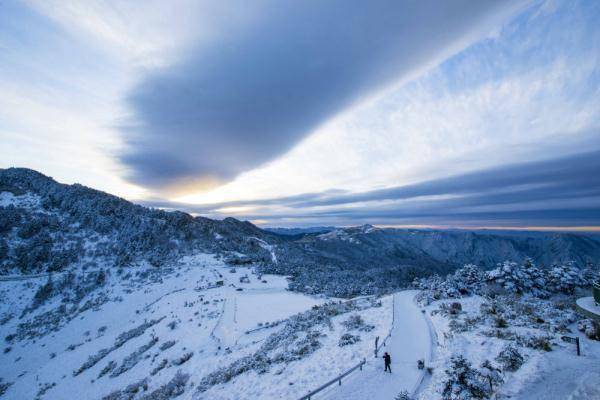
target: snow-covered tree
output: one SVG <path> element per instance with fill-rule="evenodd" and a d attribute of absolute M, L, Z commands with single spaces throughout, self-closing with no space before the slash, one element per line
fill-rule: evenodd
<path fill-rule="evenodd" d="M 452 288 L 462 295 L 468 295 L 476 293 L 479 293 L 485 281 L 485 272 L 479 267 L 472 264 L 467 264 L 455 271 L 452 275 L 448 276 L 446 285 Z"/>
<path fill-rule="evenodd" d="M 547 284 L 549 289 L 553 292 L 559 292 L 571 294 L 576 287 L 586 286 L 586 282 L 581 270 L 572 263 L 564 263 L 566 264 L 555 265 L 550 268 L 547 273 Z"/>
<path fill-rule="evenodd" d="M 447 379 L 444 385 L 442 396 L 442 400 L 461 400 L 482 399 L 487 397 L 488 393 L 485 382 L 482 376 L 477 370 L 473 368 L 470 362 L 461 355 L 454 355 L 450 361 L 450 367 L 446 371 Z"/>
<path fill-rule="evenodd" d="M 492 270 L 487 272 L 487 282 L 498 284 L 508 292 L 518 294 L 528 293 L 538 297 L 544 297 L 548 296 L 547 284 L 544 272 L 535 266 L 531 260 L 526 260 L 523 264 L 506 261 L 500 266 Z"/>
<path fill-rule="evenodd" d="M 600 340 L 600 324 L 590 319 L 584 319 L 578 322 L 578 330 L 584 333 L 589 338 L 595 340 Z"/>

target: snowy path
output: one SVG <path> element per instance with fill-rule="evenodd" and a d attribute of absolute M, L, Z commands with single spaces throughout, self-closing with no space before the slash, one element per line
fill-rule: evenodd
<path fill-rule="evenodd" d="M 314 397 L 319 399 L 344 400 L 387 400 L 393 400 L 396 395 L 403 390 L 413 393 L 421 381 L 423 376 L 422 371 L 417 369 L 417 359 L 429 360 L 432 350 L 431 345 L 432 341 L 427 321 L 420 308 L 412 300 L 418 291 L 401 291 L 395 295 L 395 323 L 385 347 L 380 350 L 380 358 L 386 350 L 392 356 L 392 374 L 383 372 L 383 362 L 381 358 L 376 359 L 371 355 L 362 371 L 358 371 L 342 381 L 342 386 L 333 386 L 322 394 Z"/>

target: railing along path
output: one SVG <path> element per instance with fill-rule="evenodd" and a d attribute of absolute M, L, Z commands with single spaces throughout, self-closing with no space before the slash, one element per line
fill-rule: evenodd
<path fill-rule="evenodd" d="M 340 386 L 342 383 L 342 379 L 356 370 L 359 369 L 362 371 L 362 367 L 366 364 L 366 357 L 360 362 L 336 377 L 298 399 L 299 400 L 310 400 L 311 397 L 325 389 L 337 382 Z M 377 353 L 382 346 L 385 346 L 387 339 L 391 336 L 391 332 L 394 326 L 395 320 L 395 297 L 396 296 L 392 295 L 392 325 L 388 334 L 384 339 L 377 347 L 375 353 L 375 357 L 377 357 Z"/>

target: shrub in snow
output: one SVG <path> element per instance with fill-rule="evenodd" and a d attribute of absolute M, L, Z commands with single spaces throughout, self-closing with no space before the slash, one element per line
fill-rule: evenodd
<path fill-rule="evenodd" d="M 0 396 L 4 395 L 8 389 L 12 384 L 12 382 L 3 382 L 3 378 L 0 377 Z"/>
<path fill-rule="evenodd" d="M 128 341 L 136 337 L 140 336 L 149 328 L 157 324 L 162 321 L 165 317 L 164 316 L 158 319 L 153 319 L 149 321 L 146 321 L 137 327 L 130 330 L 122 333 L 116 338 L 115 343 L 115 347 L 119 347 Z"/>
<path fill-rule="evenodd" d="M 160 363 L 151 371 L 151 375 L 153 376 L 157 374 L 158 372 L 166 367 L 168 363 L 168 360 L 166 359 L 162 359 Z"/>
<path fill-rule="evenodd" d="M 360 341 L 361 340 L 360 336 L 353 335 L 348 333 L 344 333 L 340 338 L 338 345 L 341 347 L 354 344 Z"/>
<path fill-rule="evenodd" d="M 56 382 L 49 383 L 47 382 L 39 386 L 39 388 L 35 399 L 37 400 L 41 399 L 44 394 L 50 389 L 56 386 Z"/>
<path fill-rule="evenodd" d="M 133 400 L 140 391 L 141 390 L 147 391 L 148 387 L 148 383 L 147 379 L 144 379 L 133 383 L 121 390 L 117 390 L 102 398 L 102 400 Z"/>
<path fill-rule="evenodd" d="M 476 369 L 472 368 L 471 363 L 462 356 L 458 355 L 452 357 L 450 361 L 450 367 L 446 371 L 447 379 L 444 384 L 442 395 L 442 399 L 447 400 L 465 400 L 486 398 L 488 395 L 486 384 L 480 373 Z"/>
<path fill-rule="evenodd" d="M 498 284 L 509 293 L 528 294 L 542 298 L 547 297 L 552 293 L 565 293 L 569 294 L 573 293 L 576 288 L 588 285 L 589 283 L 586 279 L 586 274 L 572 263 L 567 263 L 553 266 L 547 270 L 543 270 L 536 267 L 531 260 L 526 260 L 523 264 L 519 264 L 512 262 L 505 262 L 497 268 L 488 272 L 487 277 L 488 282 Z"/>
<path fill-rule="evenodd" d="M 472 264 L 468 264 L 456 270 L 453 274 L 448 276 L 446 280 L 447 282 L 446 286 L 461 295 L 469 295 L 479 293 L 485 281 L 485 273 L 477 266 Z"/>
<path fill-rule="evenodd" d="M 412 400 L 412 398 L 409 393 L 405 390 L 403 390 L 393 399 L 396 400 Z"/>
<path fill-rule="evenodd" d="M 54 286 L 53 284 L 52 275 L 49 275 L 46 283 L 40 286 L 36 292 L 33 299 L 33 306 L 34 308 L 42 304 L 51 297 L 53 290 Z"/>
<path fill-rule="evenodd" d="M 13 314 L 9 312 L 5 312 L 0 319 L 0 326 L 4 325 L 10 321 L 14 316 Z"/>
<path fill-rule="evenodd" d="M 505 346 L 496 358 L 496 361 L 502 366 L 503 370 L 512 372 L 517 370 L 521 367 L 524 362 L 524 358 L 521 354 L 516 346 L 510 344 Z"/>
<path fill-rule="evenodd" d="M 453 302 L 451 303 L 441 303 L 439 309 L 440 313 L 443 315 L 455 316 L 461 313 L 462 309 L 462 307 L 461 303 L 457 302 Z"/>
<path fill-rule="evenodd" d="M 118 368 L 111 372 L 110 377 L 113 378 L 120 375 L 134 367 L 142 358 L 143 354 L 152 347 L 158 342 L 158 338 L 153 337 L 149 342 L 137 348 L 134 352 L 130 354 L 124 359 L 122 363 Z"/>
<path fill-rule="evenodd" d="M 493 325 L 491 326 L 502 327 L 505 321 L 508 326 L 517 326 L 542 329 L 550 333 L 561 332 L 566 332 L 569 325 L 579 319 L 572 309 L 573 299 L 563 300 L 563 295 L 555 295 L 548 299 L 542 299 L 534 297 L 530 295 L 516 296 L 512 295 L 506 295 L 497 297 L 493 299 L 487 299 L 481 304 L 480 309 L 481 315 Z"/>
<path fill-rule="evenodd" d="M 176 365 L 177 366 L 181 365 L 186 362 L 192 357 L 194 353 L 192 352 L 187 352 L 189 353 L 185 353 L 181 356 L 173 360 L 172 361 L 172 365 Z"/>
<path fill-rule="evenodd" d="M 508 324 L 506 320 L 503 316 L 496 316 L 494 319 L 494 326 L 497 328 L 504 328 L 508 327 Z"/>
<path fill-rule="evenodd" d="M 102 286 L 105 284 L 106 280 L 106 274 L 104 270 L 101 270 L 97 272 L 95 282 L 97 286 Z"/>
<path fill-rule="evenodd" d="M 110 372 L 113 371 L 117 364 L 114 360 L 111 360 L 100 372 L 98 376 L 98 379 Z"/>
<path fill-rule="evenodd" d="M 184 393 L 186 385 L 191 375 L 178 371 L 175 375 L 169 382 L 155 390 L 141 397 L 140 400 L 167 400 L 172 399 Z"/>
<path fill-rule="evenodd" d="M 494 388 L 499 386 L 504 381 L 501 374 L 501 370 L 493 366 L 489 360 L 485 360 L 481 365 L 481 368 L 479 372 L 483 378 L 488 382 L 489 388 L 490 393 L 493 392 Z"/>
<path fill-rule="evenodd" d="M 600 340 L 600 324 L 590 319 L 584 319 L 578 322 L 578 327 L 579 331 L 583 332 L 589 338 L 593 340 Z"/>
<path fill-rule="evenodd" d="M 550 337 L 546 336 L 540 336 L 532 334 L 525 334 L 523 335 L 518 335 L 516 340 L 519 345 L 531 348 L 538 350 L 547 351 L 551 351 L 552 349 Z"/>
<path fill-rule="evenodd" d="M 449 323 L 449 327 L 451 332 L 456 333 L 460 333 L 470 331 L 476 328 L 481 323 L 482 319 L 478 316 L 467 316 L 461 319 L 459 318 L 452 318 Z"/>
<path fill-rule="evenodd" d="M 346 329 L 351 330 L 356 330 L 368 332 L 376 328 L 372 325 L 366 324 L 360 315 L 356 314 L 350 316 L 347 320 L 343 321 L 342 324 Z"/>
<path fill-rule="evenodd" d="M 120 347 L 133 338 L 140 336 L 150 327 L 162 321 L 165 317 L 161 317 L 160 319 L 154 320 L 146 321 L 137 327 L 122 333 L 116 338 L 113 346 L 109 348 L 104 348 L 100 350 L 95 354 L 88 357 L 88 360 L 73 372 L 73 376 L 77 376 L 86 370 L 92 367 L 113 351 Z"/>
<path fill-rule="evenodd" d="M 159 349 L 162 351 L 168 349 L 176 344 L 176 341 L 174 340 L 169 340 L 171 341 L 167 341 L 160 345 Z"/>

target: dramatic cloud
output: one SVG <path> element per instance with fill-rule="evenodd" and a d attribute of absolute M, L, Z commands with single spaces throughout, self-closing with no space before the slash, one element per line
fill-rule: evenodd
<path fill-rule="evenodd" d="M 271 223 L 282 220 L 303 220 L 310 219 L 324 223 L 363 220 L 382 223 L 415 223 L 434 222 L 438 224 L 471 224 L 495 224 L 512 226 L 557 224 L 562 225 L 600 225 L 600 176 L 589 171 L 600 171 L 600 150 L 549 160 L 515 164 L 433 180 L 421 183 L 359 193 L 332 194 L 328 193 L 310 193 L 282 198 L 248 202 L 239 201 L 203 206 L 187 205 L 186 209 L 191 212 L 218 215 L 220 209 L 236 207 L 257 210 L 238 214 L 243 218 L 264 220 Z M 182 208 L 181 204 L 165 202 L 149 202 L 153 206 Z"/>
<path fill-rule="evenodd" d="M 0 2 L 0 167 L 31 167 L 66 183 L 77 182 L 158 207 L 182 209 L 210 217 L 232 216 L 270 225 L 351 225 L 367 223 L 386 225 L 523 226 L 600 226 L 600 164 L 600 2 L 591 0 L 440 1 L 412 0 L 361 2 L 334 0 L 316 1 L 268 0 L 244 1 L 148 0 L 143 7 L 128 0 L 29 0 Z"/>
<path fill-rule="evenodd" d="M 354 2 L 333 0 L 328 2 L 315 1 L 262 2 L 246 12 L 252 14 L 243 23 L 223 24 L 218 33 L 189 49 L 178 63 L 143 77 L 128 98 L 133 114 L 133 123 L 122 129 L 130 146 L 120 159 L 130 168 L 132 181 L 143 185 L 158 188 L 190 183 L 224 181 L 275 158 L 287 151 L 318 126 L 339 112 L 390 84 L 415 74 L 421 69 L 438 62 L 486 33 L 517 8 L 518 2 L 456 0 L 443 2 L 431 1 L 392 1 Z"/>

